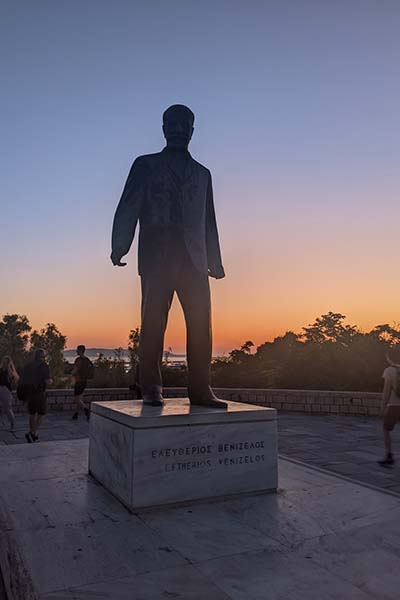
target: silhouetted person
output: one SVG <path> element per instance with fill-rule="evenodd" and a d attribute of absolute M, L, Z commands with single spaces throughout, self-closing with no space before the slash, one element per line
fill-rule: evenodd
<path fill-rule="evenodd" d="M 72 417 L 73 421 L 78 419 L 80 409 L 82 408 L 87 420 L 89 420 L 90 414 L 89 408 L 86 405 L 83 400 L 83 395 L 88 383 L 88 379 L 92 377 L 93 365 L 89 358 L 85 356 L 86 349 L 84 345 L 78 345 L 76 351 L 78 356 L 75 360 L 72 374 L 74 378 L 74 389 L 75 411 Z"/>
<path fill-rule="evenodd" d="M 217 400 L 209 386 L 209 373 L 211 358 L 211 317 L 209 276 L 218 279 L 225 277 L 222 263 L 214 208 L 212 184 L 210 171 L 192 158 L 187 149 L 193 133 L 194 113 L 184 105 L 173 105 L 163 113 L 163 130 L 167 145 L 161 152 L 138 157 L 133 164 L 114 218 L 111 259 L 114 265 L 125 266 L 121 259 L 130 250 L 138 220 L 140 224 L 138 259 L 142 288 L 142 319 L 139 351 L 140 363 L 140 381 L 144 403 L 159 406 L 163 404 L 162 393 L 161 366 L 164 337 L 169 309 L 176 291 L 184 312 L 187 329 L 188 395 L 192 404 L 224 408 L 226 404 Z"/>
<path fill-rule="evenodd" d="M 13 399 L 11 390 L 13 385 L 17 385 L 19 380 L 19 376 L 14 365 L 12 358 L 9 356 L 4 356 L 0 365 L 0 402 L 3 411 L 6 415 L 10 424 L 10 431 L 14 431 L 15 419 L 14 413 L 12 409 Z"/>
<path fill-rule="evenodd" d="M 23 370 L 20 382 L 20 385 L 23 389 L 23 395 L 24 399 L 27 403 L 30 430 L 25 436 L 28 444 L 39 440 L 37 432 L 43 417 L 47 412 L 46 388 L 51 382 L 49 367 L 45 360 L 45 352 L 41 349 L 37 349 L 34 354 L 33 360 L 28 363 Z"/>
<path fill-rule="evenodd" d="M 385 451 L 385 456 L 383 460 L 378 461 L 381 466 L 392 466 L 395 462 L 392 451 L 391 432 L 400 420 L 400 365 L 398 360 L 396 364 L 388 355 L 387 360 L 390 366 L 385 369 L 383 373 L 384 385 L 382 399 L 382 407 L 383 427 Z M 400 354 L 397 350 L 397 357 L 400 361 Z M 393 349 L 391 354 L 394 355 Z"/>

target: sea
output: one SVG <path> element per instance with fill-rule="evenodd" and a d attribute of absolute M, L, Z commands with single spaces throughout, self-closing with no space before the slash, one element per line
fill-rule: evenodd
<path fill-rule="evenodd" d="M 104 348 L 86 348 L 85 355 L 94 363 L 101 353 L 106 359 L 111 359 L 116 357 L 116 352 L 114 349 Z M 186 354 L 175 354 L 166 350 L 164 353 L 164 360 L 168 360 L 168 363 L 174 366 L 186 365 Z M 75 360 L 77 355 L 75 349 L 68 349 L 64 351 L 64 357 L 67 362 L 72 364 Z M 120 357 L 127 363 L 129 363 L 129 354 L 127 350 L 123 349 Z"/>

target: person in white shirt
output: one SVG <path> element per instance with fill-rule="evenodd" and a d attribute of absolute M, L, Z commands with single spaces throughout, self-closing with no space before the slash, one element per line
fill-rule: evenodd
<path fill-rule="evenodd" d="M 384 380 L 384 385 L 382 399 L 382 407 L 383 427 L 385 451 L 385 458 L 377 462 L 382 466 L 392 466 L 395 462 L 392 451 L 391 431 L 400 420 L 400 364 L 395 363 L 387 354 L 386 356 L 389 366 L 385 368 L 382 376 Z"/>

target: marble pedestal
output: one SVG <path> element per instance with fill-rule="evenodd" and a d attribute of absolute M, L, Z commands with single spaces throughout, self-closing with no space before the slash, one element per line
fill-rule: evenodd
<path fill-rule="evenodd" d="M 142 508 L 245 493 L 275 491 L 277 487 L 277 425 L 275 409 L 228 401 L 228 410 L 192 407 L 187 399 L 167 399 L 164 408 L 144 406 L 140 400 L 128 401 L 94 402 L 91 406 L 89 464 L 89 473 L 132 511 Z"/>

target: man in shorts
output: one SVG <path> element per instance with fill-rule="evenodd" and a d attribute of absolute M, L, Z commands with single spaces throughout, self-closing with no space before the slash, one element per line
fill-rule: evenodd
<path fill-rule="evenodd" d="M 386 367 L 383 373 L 384 383 L 382 403 L 383 430 L 384 434 L 385 456 L 383 460 L 377 462 L 382 466 L 392 466 L 395 462 L 392 451 L 391 432 L 400 420 L 400 366 L 394 362 L 387 356 L 387 360 L 390 366 Z"/>
<path fill-rule="evenodd" d="M 90 412 L 87 406 L 83 401 L 82 397 L 87 385 L 88 379 L 91 378 L 93 366 L 92 362 L 85 355 L 86 349 L 84 345 L 78 345 L 77 350 L 77 357 L 74 363 L 74 368 L 72 374 L 74 377 L 74 388 L 75 408 L 75 412 L 72 417 L 73 421 L 78 419 L 80 409 L 83 408 L 83 410 L 87 420 L 89 420 Z"/>
<path fill-rule="evenodd" d="M 38 441 L 38 429 L 44 416 L 47 412 L 46 388 L 51 382 L 49 367 L 45 360 L 45 353 L 43 349 L 37 349 L 34 354 L 33 360 L 28 363 L 25 367 L 22 374 L 20 385 L 24 390 L 23 395 L 26 402 L 29 415 L 29 423 L 30 431 L 24 435 L 27 441 L 29 443 Z"/>

